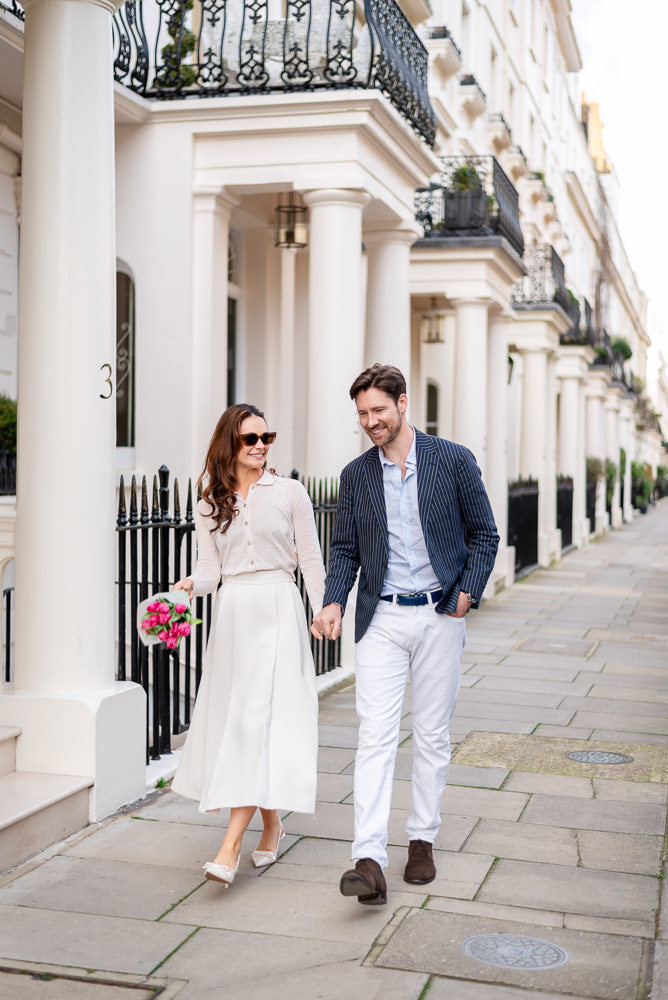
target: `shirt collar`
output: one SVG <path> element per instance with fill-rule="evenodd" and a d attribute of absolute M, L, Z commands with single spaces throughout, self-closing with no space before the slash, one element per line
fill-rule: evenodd
<path fill-rule="evenodd" d="M 265 468 L 262 475 L 255 485 L 260 485 L 264 486 L 273 485 L 275 476 L 274 478 L 273 474 L 269 470 Z"/>
<path fill-rule="evenodd" d="M 406 459 L 406 467 L 412 471 L 416 470 L 416 436 L 415 429 L 411 426 L 413 437 L 412 444 Z M 380 460 L 382 466 L 390 467 L 396 464 L 387 459 L 381 446 L 379 447 L 378 452 Z"/>

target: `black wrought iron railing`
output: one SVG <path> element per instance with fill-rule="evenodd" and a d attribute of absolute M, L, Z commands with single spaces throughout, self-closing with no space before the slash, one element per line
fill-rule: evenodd
<path fill-rule="evenodd" d="M 557 482 L 557 498 L 556 502 L 557 516 L 557 527 L 561 532 L 561 540 L 562 550 L 572 546 L 573 532 L 573 490 L 574 486 L 572 477 L 559 476 Z"/>
<path fill-rule="evenodd" d="M 16 493 L 16 451 L 4 450 L 0 450 L 0 495 L 9 496 L 14 496 Z"/>
<path fill-rule="evenodd" d="M 589 521 L 590 528 L 590 532 L 594 533 L 596 526 L 596 509 L 597 483 L 596 481 L 590 482 L 588 481 L 586 485 L 586 515 Z"/>
<path fill-rule="evenodd" d="M 504 116 L 501 112 L 493 112 L 488 115 L 487 119 L 490 124 L 498 124 L 503 126 L 507 130 L 509 137 L 513 138 L 512 137 L 512 131 L 506 120 Z"/>
<path fill-rule="evenodd" d="M 594 332 L 594 345 L 596 356 L 593 364 L 597 366 L 612 366 L 613 358 L 611 347 L 611 338 L 605 329 L 601 329 Z"/>
<path fill-rule="evenodd" d="M 151 502 L 145 476 L 139 488 L 134 476 L 128 491 L 120 478 L 117 523 L 118 558 L 117 679 L 129 679 L 142 685 L 147 694 L 147 760 L 171 752 L 171 736 L 185 731 L 189 727 L 192 708 L 200 682 L 206 642 L 210 631 L 213 602 L 212 595 L 195 598 L 195 617 L 203 620 L 193 633 L 182 641 L 180 650 L 172 651 L 160 645 L 148 648 L 140 643 L 136 628 L 137 605 L 150 594 L 169 589 L 175 581 L 188 575 L 194 569 L 195 557 L 193 491 L 189 480 L 185 508 L 182 516 L 178 479 L 171 486 L 169 468 L 162 466 L 153 480 Z M 324 559 L 328 556 L 335 515 L 338 484 L 334 481 L 307 480 L 305 484 L 314 503 L 314 512 Z M 340 640 L 320 642 L 311 636 L 311 642 L 317 674 L 324 674 L 340 664 Z M 312 619 L 312 612 L 299 571 L 296 580 L 303 597 L 309 625 Z"/>
<path fill-rule="evenodd" d="M 518 307 L 555 303 L 561 306 L 567 314 L 574 317 L 576 305 L 579 318 L 579 306 L 574 302 L 565 285 L 565 271 L 563 262 L 552 246 L 548 244 L 534 244 L 526 248 L 523 258 L 527 273 L 513 286 L 511 295 L 513 306 Z"/>
<path fill-rule="evenodd" d="M 12 586 L 2 590 L 3 630 L 3 669 L 4 679 L 7 684 L 11 683 L 12 679 L 13 651 L 13 622 L 14 598 L 15 588 Z"/>
<path fill-rule="evenodd" d="M 519 255 L 524 252 L 524 241 L 519 218 L 518 192 L 494 156 L 463 156 L 442 158 L 442 170 L 437 181 L 432 182 L 429 187 L 418 189 L 415 196 L 416 220 L 422 225 L 425 239 L 475 236 L 500 235 L 505 237 Z"/>
<path fill-rule="evenodd" d="M 427 52 L 396 0 L 364 0 L 363 7 L 354 0 L 285 0 L 281 19 L 271 18 L 269 0 L 239 0 L 234 4 L 219 0 L 130 0 L 114 16 L 114 73 L 116 81 L 149 99 L 167 99 L 347 88 L 380 89 L 426 142 L 432 146 L 436 129 L 435 116 L 429 100 L 427 81 Z"/>
<path fill-rule="evenodd" d="M 25 21 L 25 12 L 22 5 L 15 0 L 0 0 L 0 10 L 4 10 L 12 14 L 21 21 Z"/>
<path fill-rule="evenodd" d="M 460 86 L 472 86 L 477 87 L 484 101 L 486 101 L 487 96 L 484 90 L 480 86 L 475 76 L 469 72 L 460 76 Z"/>
<path fill-rule="evenodd" d="M 539 490 L 538 481 L 527 479 L 510 483 L 508 489 L 508 525 L 507 544 L 515 548 L 515 572 L 517 573 L 536 565 L 538 561 L 538 510 Z"/>

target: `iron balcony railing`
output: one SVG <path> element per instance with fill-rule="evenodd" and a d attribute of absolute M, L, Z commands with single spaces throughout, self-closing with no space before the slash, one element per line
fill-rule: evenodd
<path fill-rule="evenodd" d="M 574 324 L 579 322 L 579 305 L 567 290 L 565 283 L 565 271 L 563 262 L 552 246 L 548 244 L 534 244 L 526 248 L 523 259 L 527 273 L 512 287 L 511 297 L 513 305 L 517 307 L 540 305 L 554 303 L 559 305 L 572 319 Z"/>
<path fill-rule="evenodd" d="M 416 220 L 422 225 L 425 239 L 458 237 L 498 235 L 504 236 L 520 256 L 524 250 L 524 238 L 520 227 L 518 193 L 494 156 L 447 157 L 442 159 L 442 168 L 438 181 L 416 191 L 415 200 Z"/>
<path fill-rule="evenodd" d="M 594 332 L 594 346 L 596 353 L 596 357 L 593 363 L 596 366 L 611 366 L 613 359 L 611 345 L 611 338 L 605 329 L 601 329 Z"/>
<path fill-rule="evenodd" d="M 25 21 L 25 12 L 21 4 L 16 1 L 18 0 L 0 0 L 0 10 L 4 10 L 12 14 L 20 20 Z"/>
<path fill-rule="evenodd" d="M 115 81 L 152 100 L 351 88 L 380 89 L 427 143 L 432 146 L 436 130 L 435 116 L 429 100 L 427 81 L 427 52 L 396 0 L 364 0 L 363 6 L 354 0 L 285 0 L 282 19 L 271 19 L 269 0 L 197 0 L 128 0 L 113 18 Z"/>

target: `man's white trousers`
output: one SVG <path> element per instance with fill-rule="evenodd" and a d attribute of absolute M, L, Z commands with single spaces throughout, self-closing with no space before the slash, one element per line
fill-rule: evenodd
<path fill-rule="evenodd" d="M 359 731 L 354 780 L 355 834 L 352 850 L 352 859 L 373 858 L 384 869 L 387 864 L 387 843 L 394 770 L 406 684 L 410 675 L 412 707 L 413 753 L 411 794 L 406 831 L 409 840 L 419 839 L 433 843 L 440 825 L 440 804 L 445 787 L 450 760 L 449 726 L 458 698 L 461 656 L 465 641 L 465 619 L 436 614 L 432 605 L 409 607 L 379 601 L 370 626 L 356 647 L 356 706 L 359 719 Z"/>

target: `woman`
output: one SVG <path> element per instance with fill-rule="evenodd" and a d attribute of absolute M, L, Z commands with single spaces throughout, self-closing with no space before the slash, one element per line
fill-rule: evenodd
<path fill-rule="evenodd" d="M 317 749 L 317 692 L 303 604 L 293 578 L 299 563 L 314 611 L 321 609 L 325 573 L 310 500 L 302 483 L 279 477 L 266 469 L 268 448 L 277 435 L 268 431 L 262 411 L 251 405 L 240 404 L 229 407 L 222 415 L 212 436 L 200 482 L 204 487 L 195 514 L 198 556 L 194 574 L 174 584 L 192 597 L 212 592 L 224 578 L 216 598 L 201 682 L 183 755 L 172 785 L 175 792 L 198 800 L 202 813 L 231 807 L 229 824 L 218 855 L 204 866 L 206 877 L 229 886 L 238 871 L 242 837 L 259 806 L 265 828 L 252 860 L 257 867 L 274 862 L 283 831 L 277 809 L 314 813 Z"/>

